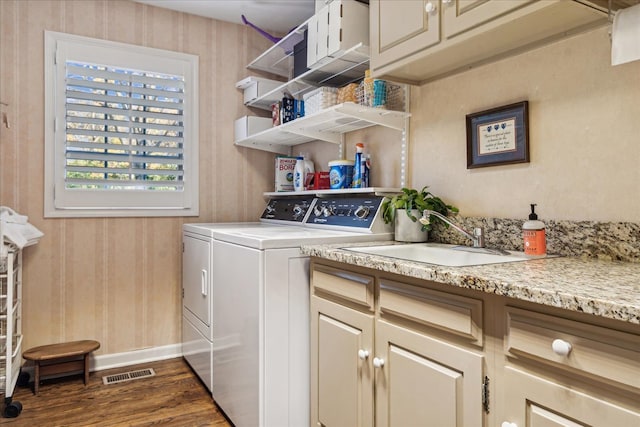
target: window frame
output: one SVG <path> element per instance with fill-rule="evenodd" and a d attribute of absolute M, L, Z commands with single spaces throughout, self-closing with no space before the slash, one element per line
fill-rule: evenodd
<path fill-rule="evenodd" d="M 44 217 L 144 217 L 195 216 L 199 215 L 198 133 L 198 56 L 194 55 L 50 31 L 45 31 L 45 159 Z M 65 65 L 67 61 L 104 65 L 118 68 L 184 76 L 183 122 L 184 126 L 183 161 L 183 190 L 159 191 L 142 189 L 132 190 L 113 190 L 67 189 L 65 182 L 66 150 L 66 79 Z"/>

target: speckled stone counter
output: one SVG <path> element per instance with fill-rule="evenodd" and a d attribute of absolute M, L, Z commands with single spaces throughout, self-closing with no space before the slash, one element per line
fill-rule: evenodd
<path fill-rule="evenodd" d="M 359 243 L 355 244 L 309 245 L 301 246 L 304 254 L 344 263 L 402 275 L 485 292 L 521 300 L 627 322 L 640 325 L 640 263 L 636 263 L 571 257 L 558 257 L 489 265 L 461 267 L 447 267 L 382 256 L 377 256 L 341 249 L 347 247 L 387 244 L 403 244 L 395 242 Z"/>
<path fill-rule="evenodd" d="M 545 219 L 547 252 L 565 256 L 578 256 L 586 258 L 605 260 L 613 260 L 629 262 L 640 262 L 640 223 L 614 222 L 573 221 Z M 484 227 L 486 246 L 491 247 L 523 252 L 522 225 L 525 220 L 517 219 L 466 217 L 458 214 L 450 217 L 455 223 L 468 230 L 472 230 L 476 227 Z M 455 244 L 468 245 L 469 241 L 463 236 L 451 228 L 446 228 L 439 223 L 435 223 L 429 237 L 430 241 Z"/>

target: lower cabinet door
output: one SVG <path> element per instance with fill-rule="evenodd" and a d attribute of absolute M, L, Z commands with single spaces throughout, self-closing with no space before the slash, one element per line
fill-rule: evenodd
<path fill-rule="evenodd" d="M 513 427 L 580 427 L 584 426 L 601 427 L 626 426 L 640 426 L 640 413 L 606 401 L 606 396 L 597 397 L 580 391 L 571 389 L 512 367 L 505 367 L 505 393 L 504 418 L 498 425 Z"/>
<path fill-rule="evenodd" d="M 312 426 L 321 427 L 368 427 L 373 426 L 373 388 L 371 368 L 368 361 L 373 353 L 373 315 L 360 312 L 317 297 L 311 296 L 311 408 Z"/>
<path fill-rule="evenodd" d="M 389 323 L 379 320 L 376 325 L 374 370 L 376 389 L 376 427 L 402 427 L 425 426 L 452 427 L 483 426 L 482 389 L 484 359 L 482 355 L 467 350 Z"/>

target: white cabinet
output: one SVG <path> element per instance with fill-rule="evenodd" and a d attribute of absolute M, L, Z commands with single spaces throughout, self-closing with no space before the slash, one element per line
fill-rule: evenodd
<path fill-rule="evenodd" d="M 312 426 L 394 426 L 431 425 L 444 426 L 483 425 L 483 392 L 485 358 L 481 349 L 453 344 L 429 335 L 426 323 L 438 324 L 442 330 L 450 326 L 455 329 L 465 323 L 462 319 L 482 318 L 481 306 L 470 299 L 461 300 L 457 297 L 431 293 L 422 295 L 419 289 L 408 285 L 381 280 L 359 272 L 339 270 L 325 265 L 314 264 L 312 270 L 311 325 L 311 390 Z M 440 313 L 450 312 L 446 320 L 437 318 L 431 319 L 429 314 L 435 310 Z M 407 295 L 417 291 L 417 303 L 406 305 Z M 476 341 L 470 334 L 465 340 Z M 446 305 L 455 301 L 455 306 Z"/>
<path fill-rule="evenodd" d="M 589 426 L 600 427 L 640 425 L 640 333 L 637 325 L 542 306 L 491 294 L 454 288 L 433 282 L 393 275 L 372 269 L 312 258 L 311 285 L 312 340 L 311 345 L 311 390 L 312 426 L 399 426 L 430 425 L 436 426 L 567 427 Z"/>
<path fill-rule="evenodd" d="M 356 273 L 344 273 L 331 267 L 313 266 L 311 274 L 312 282 L 312 294 L 310 298 L 310 322 L 311 326 L 310 363 L 311 426 L 340 426 L 367 427 L 373 425 L 373 368 L 371 364 L 374 354 L 373 277 Z"/>
<path fill-rule="evenodd" d="M 311 407 L 312 425 L 321 426 L 343 426 L 364 427 L 373 426 L 373 370 L 369 361 L 373 356 L 373 334 L 374 324 L 373 315 L 350 308 L 312 295 L 311 300 Z"/>
<path fill-rule="evenodd" d="M 512 0 L 508 1 L 498 0 L 370 0 L 371 70 L 374 77 L 419 84 L 519 52 L 570 34 L 608 23 L 606 11 L 572 0 Z"/>
<path fill-rule="evenodd" d="M 378 320 L 375 325 L 375 355 L 378 362 L 373 362 L 375 369 L 375 425 L 379 427 L 398 427 L 416 425 L 451 426 L 483 426 L 482 399 L 483 367 L 484 358 L 482 354 L 462 348 L 386 321 Z"/>
<path fill-rule="evenodd" d="M 490 21 L 536 1 L 537 0 L 511 0 L 507 1 L 465 0 L 442 0 L 442 9 L 441 14 L 443 23 L 444 37 L 449 38 L 455 36 L 473 28 L 484 24 Z"/>
<path fill-rule="evenodd" d="M 507 427 L 579 427 L 588 425 L 596 427 L 623 426 L 640 426 L 640 411 L 625 408 L 609 401 L 607 393 L 587 393 L 577 390 L 571 385 L 566 386 L 514 367 L 506 367 L 504 386 L 508 391 L 506 395 L 505 409 L 502 415 L 502 426 Z"/>
<path fill-rule="evenodd" d="M 638 335 L 592 324 L 575 321 L 544 313 L 507 306 L 504 311 L 506 328 L 504 346 L 507 361 L 504 372 L 505 399 L 501 421 L 514 424 L 520 427 L 559 426 L 623 426 L 640 425 L 640 408 L 638 397 L 640 390 L 640 344 Z M 616 401 L 616 394 L 620 396 L 620 401 Z"/>
<path fill-rule="evenodd" d="M 396 61 L 414 54 L 440 42 L 440 19 L 437 9 L 430 12 L 425 11 L 426 1 L 406 0 L 393 1 L 373 0 L 370 4 L 371 60 L 371 67 L 374 74 L 381 68 Z"/>

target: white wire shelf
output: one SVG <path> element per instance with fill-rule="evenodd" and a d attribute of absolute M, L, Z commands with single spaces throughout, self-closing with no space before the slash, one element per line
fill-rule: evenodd
<path fill-rule="evenodd" d="M 316 140 L 331 142 L 337 144 L 342 142 L 342 134 L 372 126 L 379 125 L 399 130 L 403 129 L 406 117 L 410 117 L 410 113 L 363 106 L 349 102 L 330 107 L 308 116 L 305 116 L 279 126 L 268 129 L 250 136 L 241 140 L 235 141 L 236 145 L 266 150 L 282 154 L 289 154 L 290 147 L 296 145 Z"/>
<path fill-rule="evenodd" d="M 293 77 L 293 49 L 295 45 L 304 39 L 304 32 L 307 28 L 309 22 L 306 21 L 250 63 L 247 67 L 249 69 L 267 72 L 285 77 L 290 80 L 278 87 L 245 105 L 270 111 L 272 104 L 282 99 L 284 93 L 287 92 L 296 98 L 300 98 L 306 93 L 320 86 L 326 86 L 339 87 L 362 79 L 369 66 L 369 47 L 359 43 L 352 47 L 327 58 L 312 68 L 297 76 Z"/>
<path fill-rule="evenodd" d="M 317 190 L 308 190 L 296 192 L 267 192 L 263 193 L 263 197 L 268 198 L 275 197 L 298 196 L 306 196 L 308 195 L 320 197 L 326 196 L 345 195 L 371 194 L 380 195 L 393 195 L 401 193 L 401 188 L 377 187 L 368 187 L 366 188 L 329 189 Z"/>

